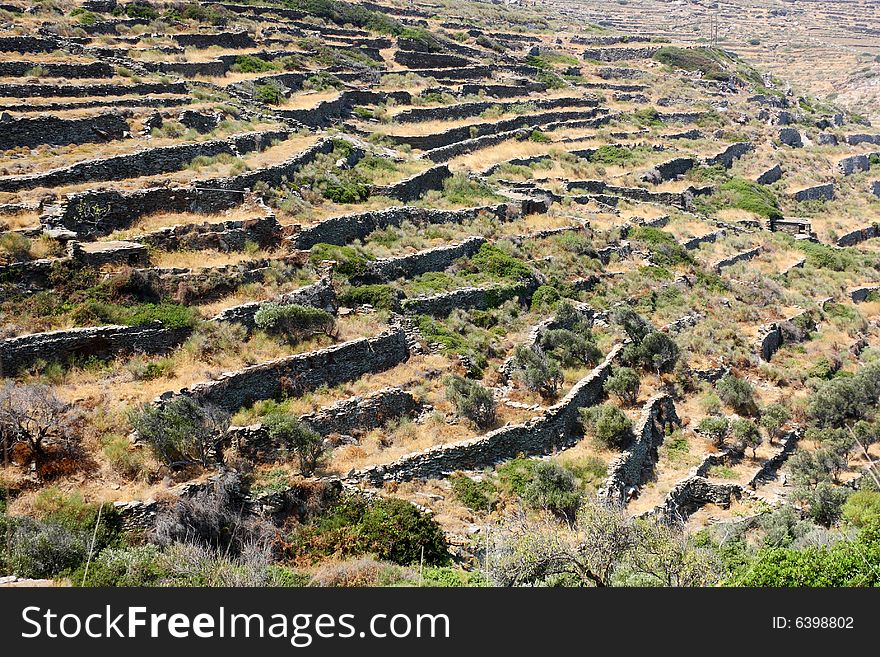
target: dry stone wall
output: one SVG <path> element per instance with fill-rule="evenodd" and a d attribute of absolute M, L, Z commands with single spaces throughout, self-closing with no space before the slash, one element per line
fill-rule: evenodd
<path fill-rule="evenodd" d="M 474 236 L 460 243 L 426 250 L 394 258 L 385 258 L 369 262 L 366 267 L 366 271 L 351 281 L 356 284 L 382 283 L 402 278 L 410 278 L 426 272 L 443 271 L 459 258 L 473 256 L 487 240 L 480 236 Z"/>
<path fill-rule="evenodd" d="M 597 404 L 604 396 L 603 386 L 613 363 L 623 345 L 615 345 L 600 365 L 577 383 L 561 401 L 547 409 L 543 416 L 536 417 L 522 424 L 503 427 L 476 438 L 447 445 L 442 445 L 405 456 L 393 462 L 350 472 L 347 480 L 354 482 L 364 482 L 380 486 L 386 481 L 441 478 L 455 471 L 481 469 L 515 457 L 520 454 L 531 455 L 545 454 L 576 442 L 582 436 L 579 426 L 579 409 Z"/>
<path fill-rule="evenodd" d="M 329 278 L 324 278 L 317 282 L 282 295 L 272 300 L 272 302 L 286 305 L 293 304 L 316 307 L 335 314 L 337 307 L 337 300 L 335 291 Z M 216 322 L 232 322 L 242 324 L 250 331 L 255 328 L 254 318 L 256 314 L 266 302 L 250 302 L 225 309 L 211 319 Z"/>
<path fill-rule="evenodd" d="M 129 130 L 128 122 L 119 114 L 109 113 L 92 117 L 68 119 L 47 116 L 18 118 L 7 121 L 0 121 L 0 150 L 8 150 L 19 147 L 33 148 L 42 144 L 55 145 L 80 144 L 109 141 L 123 138 Z"/>
<path fill-rule="evenodd" d="M 366 374 L 387 370 L 407 360 L 409 355 L 405 334 L 401 327 L 396 326 L 374 338 L 353 340 L 312 352 L 280 358 L 221 375 L 217 380 L 198 384 L 177 393 L 191 397 L 199 403 L 217 406 L 230 412 L 249 406 L 259 400 L 279 398 L 283 395 L 298 396 L 322 386 L 331 387 L 360 378 Z M 175 397 L 174 393 L 167 393 L 160 399 L 165 400 Z"/>
<path fill-rule="evenodd" d="M 341 400 L 316 412 L 300 416 L 299 420 L 324 436 L 335 434 L 342 436 L 358 436 L 373 429 L 381 427 L 390 421 L 405 417 L 414 418 L 423 412 L 424 406 L 409 392 L 396 387 L 387 387 L 365 396 L 356 396 Z M 231 444 L 236 446 L 239 452 L 257 460 L 272 458 L 282 446 L 274 443 L 264 425 L 256 424 L 244 427 L 231 427 L 228 436 Z"/>
<path fill-rule="evenodd" d="M 294 248 L 306 250 L 319 243 L 344 245 L 366 237 L 374 231 L 384 229 L 391 226 L 398 227 L 405 221 L 420 224 L 460 223 L 477 218 L 482 212 L 506 221 L 510 213 L 517 213 L 519 209 L 514 204 L 503 203 L 498 205 L 486 206 L 454 211 L 422 208 L 409 206 L 393 207 L 381 210 L 334 217 L 305 228 L 290 238 Z"/>
<path fill-rule="evenodd" d="M 53 187 L 88 182 L 107 181 L 162 174 L 183 169 L 197 156 L 211 157 L 223 154 L 235 155 L 264 149 L 274 140 L 285 140 L 289 134 L 284 131 L 266 131 L 237 135 L 228 139 L 161 147 L 104 159 L 87 161 L 61 168 L 39 173 L 0 177 L 0 191 L 14 192 L 37 187 Z"/>
<path fill-rule="evenodd" d="M 666 394 L 657 394 L 646 403 L 639 421 L 633 429 L 634 439 L 629 449 L 609 465 L 609 477 L 599 493 L 600 498 L 614 504 L 625 504 L 629 498 L 649 478 L 658 459 L 658 449 L 663 442 L 666 428 L 680 424 L 672 398 Z"/>
<path fill-rule="evenodd" d="M 168 329 L 159 322 L 144 326 L 105 326 L 62 330 L 21 336 L 0 341 L 0 376 L 11 376 L 21 370 L 42 362 L 47 363 L 57 362 L 64 363 L 74 358 L 95 357 L 105 359 L 124 354 L 139 353 L 159 354 L 167 352 L 184 340 L 191 332 L 188 328 Z"/>

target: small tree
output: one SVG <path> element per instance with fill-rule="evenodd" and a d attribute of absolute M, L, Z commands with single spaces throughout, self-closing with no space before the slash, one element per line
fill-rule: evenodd
<path fill-rule="evenodd" d="M 751 383 L 732 374 L 728 374 L 721 379 L 716 385 L 716 390 L 721 400 L 739 413 L 745 415 L 753 415 L 757 409 L 754 399 L 754 393 Z"/>
<path fill-rule="evenodd" d="M 526 485 L 523 496 L 526 502 L 533 508 L 550 510 L 553 514 L 572 522 L 582 500 L 582 494 L 579 490 L 575 475 L 569 470 L 553 462 L 542 461 L 536 464 L 532 480 Z"/>
<path fill-rule="evenodd" d="M 129 412 L 129 420 L 137 433 L 148 445 L 156 457 L 172 469 L 193 465 L 209 467 L 223 461 L 222 448 L 229 425 L 229 415 L 223 410 L 213 406 L 201 406 L 189 396 L 182 395 L 161 406 L 146 404 Z"/>
<path fill-rule="evenodd" d="M 637 344 L 641 343 L 644 338 L 654 330 L 650 323 L 626 305 L 615 311 L 613 315 L 613 321 L 621 326 L 633 343 Z"/>
<path fill-rule="evenodd" d="M 325 453 L 324 441 L 322 436 L 292 415 L 281 412 L 269 414 L 264 422 L 272 441 L 281 447 L 296 455 L 303 475 L 308 476 L 314 473 Z"/>
<path fill-rule="evenodd" d="M 753 421 L 745 419 L 738 419 L 733 422 L 732 427 L 733 436 L 740 449 L 752 448 L 753 454 L 753 458 L 756 457 L 756 451 L 763 441 L 759 430 Z"/>
<path fill-rule="evenodd" d="M 254 316 L 255 326 L 269 333 L 284 336 L 293 344 L 313 335 L 322 333 L 332 337 L 335 332 L 335 321 L 334 316 L 322 309 L 296 304 L 282 304 L 270 302 L 263 304 Z"/>
<path fill-rule="evenodd" d="M 761 427 L 767 431 L 771 444 L 782 437 L 782 429 L 791 418 L 791 414 L 788 408 L 784 404 L 774 403 L 765 407 L 761 413 L 760 423 Z"/>
<path fill-rule="evenodd" d="M 544 353 L 523 345 L 516 347 L 513 359 L 513 364 L 517 379 L 530 390 L 537 392 L 543 397 L 547 398 L 555 396 L 563 381 L 563 375 L 557 363 L 547 357 Z"/>
<path fill-rule="evenodd" d="M 496 419 L 496 403 L 491 391 L 480 383 L 454 374 L 447 379 L 446 398 L 454 404 L 457 414 L 470 420 L 479 428 L 484 429 L 492 426 Z"/>
<path fill-rule="evenodd" d="M 17 445 L 26 445 L 33 460 L 39 465 L 46 458 L 48 444 L 53 443 L 62 448 L 74 448 L 79 440 L 79 416 L 66 404 L 60 400 L 48 386 L 40 384 L 17 384 L 11 381 L 7 381 L 0 390 L 0 439 L 2 439 L 3 458 L 6 462 Z"/>
<path fill-rule="evenodd" d="M 658 375 L 663 372 L 669 372 L 673 370 L 679 357 L 679 349 L 673 339 L 664 332 L 654 331 L 646 336 L 642 341 L 639 347 L 643 367 L 655 371 Z"/>
<path fill-rule="evenodd" d="M 708 437 L 716 447 L 723 447 L 730 431 L 730 424 L 726 417 L 720 417 L 710 416 L 701 420 L 698 426 L 698 431 Z"/>
<path fill-rule="evenodd" d="M 617 367 L 608 378 L 603 386 L 606 393 L 613 394 L 619 398 L 622 403 L 628 406 L 634 405 L 637 401 L 640 388 L 640 378 L 638 374 L 634 369 L 627 367 Z"/>
<path fill-rule="evenodd" d="M 619 408 L 611 404 L 602 404 L 602 405 L 581 409 L 581 419 L 586 430 L 594 435 L 597 440 L 604 446 L 614 448 L 622 448 L 628 443 L 632 435 L 632 422 Z"/>

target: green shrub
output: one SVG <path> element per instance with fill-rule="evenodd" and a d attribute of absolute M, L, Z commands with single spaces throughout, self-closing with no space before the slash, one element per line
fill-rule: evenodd
<path fill-rule="evenodd" d="M 659 266 L 673 266 L 677 264 L 693 264 L 693 259 L 686 249 L 677 242 L 673 235 L 660 229 L 646 226 L 639 226 L 630 231 L 629 238 L 634 241 L 642 242 L 647 245 L 653 256 L 652 260 Z"/>
<path fill-rule="evenodd" d="M 102 550 L 90 564 L 86 575 L 84 564 L 71 574 L 70 581 L 75 586 L 84 585 L 90 587 L 138 587 L 155 586 L 169 574 L 160 549 L 154 545 L 147 545 L 118 548 L 109 548 Z"/>
<path fill-rule="evenodd" d="M 277 445 L 284 450 L 297 456 L 301 472 L 304 476 L 312 475 L 320 463 L 325 453 L 323 437 L 318 433 L 289 413 L 274 412 L 266 416 L 263 421 L 273 445 Z"/>
<path fill-rule="evenodd" d="M 594 336 L 589 328 L 576 324 L 571 329 L 550 329 L 543 332 L 540 342 L 541 349 L 564 367 L 577 367 L 585 365 L 596 365 L 601 359 L 603 355 L 595 343 Z"/>
<path fill-rule="evenodd" d="M 860 490 L 850 495 L 842 507 L 842 516 L 849 525 L 859 528 L 875 526 L 880 527 L 880 492 L 864 490 Z"/>
<path fill-rule="evenodd" d="M 255 99 L 259 102 L 271 105 L 282 105 L 286 99 L 283 91 L 280 86 L 272 82 L 267 83 L 255 86 Z"/>
<path fill-rule="evenodd" d="M 368 186 L 360 182 L 352 180 L 337 179 L 339 180 L 328 180 L 323 189 L 323 196 L 332 202 L 343 204 L 350 204 L 364 202 L 370 195 L 370 190 Z"/>
<path fill-rule="evenodd" d="M 531 277 L 531 270 L 523 261 L 508 254 L 497 246 L 489 243 L 483 243 L 479 250 L 471 259 L 471 263 L 482 273 L 496 277 L 510 279 L 518 281 Z"/>
<path fill-rule="evenodd" d="M 309 260 L 315 265 L 325 260 L 332 260 L 336 262 L 334 271 L 346 277 L 353 277 L 364 273 L 369 258 L 351 246 L 341 246 L 324 243 L 318 243 L 311 247 Z"/>
<path fill-rule="evenodd" d="M 341 303 L 351 306 L 370 305 L 379 310 L 392 310 L 397 307 L 399 299 L 399 294 L 397 290 L 389 285 L 381 284 L 372 284 L 347 288 L 339 297 Z"/>
<path fill-rule="evenodd" d="M 131 425 L 157 458 L 170 468 L 175 469 L 195 464 L 207 467 L 223 462 L 222 446 L 229 423 L 229 416 L 215 407 L 204 408 L 188 396 L 181 395 L 160 406 L 148 404 L 129 410 L 128 418 Z"/>
<path fill-rule="evenodd" d="M 768 188 L 753 181 L 741 178 L 732 178 L 719 186 L 710 198 L 706 199 L 701 198 L 698 202 L 706 211 L 716 211 L 720 209 L 730 207 L 753 213 L 769 219 L 781 219 L 783 215 L 780 209 L 775 194 Z"/>
<path fill-rule="evenodd" d="M 515 349 L 512 362 L 514 375 L 527 389 L 540 394 L 544 398 L 554 397 L 563 382 L 563 376 L 558 364 L 547 357 L 544 353 L 520 344 Z"/>
<path fill-rule="evenodd" d="M 616 395 L 620 401 L 626 405 L 631 406 L 637 402 L 640 386 L 640 378 L 638 374 L 634 369 L 626 367 L 616 367 L 604 384 L 605 393 Z"/>
<path fill-rule="evenodd" d="M 0 237 L 0 248 L 12 261 L 22 261 L 30 259 L 31 240 L 23 235 L 13 232 L 5 232 Z"/>
<path fill-rule="evenodd" d="M 236 58 L 234 65 L 232 65 L 231 70 L 242 73 L 259 73 L 277 70 L 277 66 L 273 63 L 252 55 L 241 55 Z"/>
<path fill-rule="evenodd" d="M 625 447 L 630 441 L 632 437 L 632 422 L 619 408 L 611 404 L 606 403 L 601 405 L 581 409 L 581 419 L 586 431 L 592 434 L 600 444 L 606 447 L 620 449 Z"/>
<path fill-rule="evenodd" d="M 583 499 L 575 476 L 571 471 L 551 461 L 538 461 L 534 468 L 532 480 L 524 487 L 523 497 L 528 505 L 536 509 L 545 509 L 560 517 L 572 521 Z"/>
<path fill-rule="evenodd" d="M 496 415 L 496 404 L 492 392 L 479 382 L 456 375 L 453 375 L 447 379 L 446 388 L 446 398 L 453 403 L 459 416 L 469 419 L 482 429 L 490 427 L 495 423 Z"/>
<path fill-rule="evenodd" d="M 325 71 L 320 71 L 306 78 L 303 84 L 303 89 L 319 92 L 334 89 L 341 89 L 344 85 L 341 80 L 335 76 Z"/>
<path fill-rule="evenodd" d="M 722 64 L 728 59 L 720 50 L 708 48 L 685 48 L 670 46 L 664 46 L 655 52 L 651 58 L 666 65 L 688 71 L 700 71 L 707 79 L 725 80 L 731 76 Z"/>
<path fill-rule="evenodd" d="M 443 196 L 448 202 L 458 205 L 477 205 L 483 202 L 493 200 L 501 200 L 499 196 L 493 192 L 485 182 L 471 178 L 464 172 L 457 172 L 443 181 Z"/>
<path fill-rule="evenodd" d="M 293 342 L 298 342 L 313 335 L 320 334 L 332 336 L 335 330 L 335 317 L 323 309 L 295 304 L 283 304 L 272 302 L 267 302 L 262 304 L 254 317 L 256 327 L 272 334 L 281 335 Z"/>
<path fill-rule="evenodd" d="M 735 420 L 732 424 L 732 432 L 737 444 L 740 449 L 751 448 L 753 451 L 753 457 L 756 457 L 756 449 L 762 444 L 762 438 L 758 428 L 753 421 L 741 418 Z"/>
<path fill-rule="evenodd" d="M 593 154 L 589 156 L 590 161 L 598 164 L 609 165 L 625 165 L 631 163 L 636 157 L 634 149 L 626 146 L 608 145 L 604 145 L 597 148 Z"/>
<path fill-rule="evenodd" d="M 450 479 L 453 493 L 457 500 L 472 510 L 477 511 L 491 511 L 496 505 L 494 486 L 486 479 L 477 481 L 465 475 L 453 475 Z"/>
<path fill-rule="evenodd" d="M 542 285 L 537 288 L 533 294 L 531 302 L 531 312 L 545 312 L 553 309 L 561 297 L 560 293 L 555 287 L 548 285 Z"/>
<path fill-rule="evenodd" d="M 728 374 L 716 383 L 716 391 L 721 400 L 737 412 L 743 415 L 753 415 L 758 410 L 754 398 L 754 393 L 751 383 L 732 374 Z"/>
<path fill-rule="evenodd" d="M 710 438 L 715 445 L 719 448 L 723 446 L 730 432 L 730 424 L 727 418 L 718 416 L 710 416 L 702 419 L 697 428 L 700 433 Z"/>
<path fill-rule="evenodd" d="M 551 143 L 552 139 L 544 133 L 538 130 L 533 130 L 529 136 L 529 141 L 540 143 Z"/>
<path fill-rule="evenodd" d="M 368 501 L 357 495 L 344 495 L 332 508 L 299 528 L 289 537 L 287 550 L 293 558 L 313 560 L 330 556 L 346 557 L 371 554 L 378 559 L 404 565 L 421 563 L 423 554 L 425 565 L 445 565 L 449 560 L 444 532 L 432 517 L 405 500 L 384 498 Z"/>

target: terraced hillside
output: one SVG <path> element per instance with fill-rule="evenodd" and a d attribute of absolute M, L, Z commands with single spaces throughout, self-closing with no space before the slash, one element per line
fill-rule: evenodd
<path fill-rule="evenodd" d="M 730 50 L 696 45 L 667 20 L 655 35 L 614 31 L 639 2 L 625 3 L 587 27 L 569 7 L 514 7 L 472 2 L 351 4 L 329 0 L 175 3 L 86 0 L 72 7 L 7 1 L 0 12 L 0 255 L 2 259 L 0 436 L 3 441 L 3 523 L 9 537 L 0 561 L 11 576 L 91 584 L 518 584 L 522 583 L 767 584 L 764 546 L 797 550 L 807 539 L 850 546 L 853 510 L 872 505 L 870 462 L 877 457 L 880 338 L 880 135 L 859 112 L 804 95 Z M 601 580 L 523 566 L 530 537 L 605 530 L 616 523 L 674 545 L 695 568 L 664 579 L 629 546 Z"/>

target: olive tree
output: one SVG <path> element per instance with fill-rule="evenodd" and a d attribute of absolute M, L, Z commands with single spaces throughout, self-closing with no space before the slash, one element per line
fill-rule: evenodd
<path fill-rule="evenodd" d="M 170 468 L 175 469 L 193 465 L 209 467 L 223 462 L 222 450 L 229 424 L 229 415 L 220 408 L 213 406 L 201 406 L 189 396 L 181 395 L 168 402 L 160 405 L 146 404 L 130 411 L 129 420 L 140 438 L 144 440 L 156 457 Z"/>
<path fill-rule="evenodd" d="M 6 463 L 17 445 L 26 446 L 31 458 L 39 464 L 47 457 L 50 443 L 62 449 L 76 447 L 80 438 L 80 415 L 66 403 L 59 399 L 49 386 L 41 384 L 20 384 L 7 380 L 0 390 L 0 437 L 2 441 L 3 459 Z"/>

